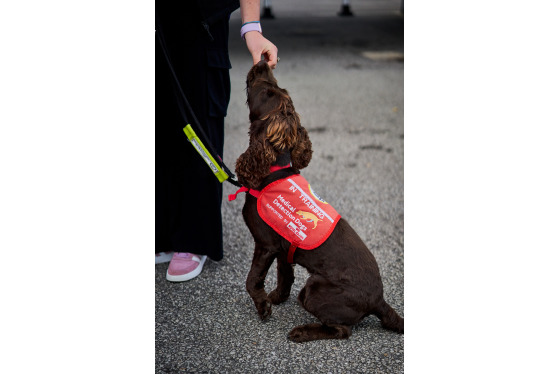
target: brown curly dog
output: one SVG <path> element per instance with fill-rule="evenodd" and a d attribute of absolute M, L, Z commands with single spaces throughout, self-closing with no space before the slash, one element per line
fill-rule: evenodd
<path fill-rule="evenodd" d="M 320 339 L 346 339 L 351 335 L 353 326 L 370 314 L 377 316 L 381 321 L 383 327 L 400 333 L 404 333 L 404 320 L 384 300 L 382 283 L 377 263 L 373 255 L 356 233 L 344 219 L 340 219 L 329 238 L 315 250 L 296 250 L 292 261 L 306 268 L 310 275 L 306 284 L 299 294 L 298 300 L 305 309 L 316 317 L 320 322 L 295 327 L 289 334 L 289 339 L 296 342 L 302 342 Z M 250 140 L 248 149 L 236 161 L 236 172 L 241 183 L 250 189 L 261 190 L 272 182 L 295 175 L 309 164 L 312 154 L 311 144 L 307 132 L 301 125 L 288 92 L 284 89 L 279 88 L 270 68 L 265 62 L 259 62 L 249 72 L 247 78 L 247 100 L 250 111 Z M 271 304 L 279 304 L 288 299 L 294 279 L 294 271 L 287 258 L 291 243 L 276 232 L 260 217 L 257 208 L 257 198 L 247 192 L 243 212 L 243 217 L 255 241 L 254 257 L 246 283 L 247 290 L 253 300 L 260 318 L 264 320 L 271 315 Z M 268 271 L 275 258 L 277 262 L 277 288 L 268 294 L 264 291 L 264 282 Z"/>

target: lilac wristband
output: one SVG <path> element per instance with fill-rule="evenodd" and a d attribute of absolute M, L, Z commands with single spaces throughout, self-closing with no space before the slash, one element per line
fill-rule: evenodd
<path fill-rule="evenodd" d="M 240 32 L 242 40 L 243 39 L 245 39 L 244 36 L 247 32 L 252 31 L 257 31 L 261 33 L 262 35 L 262 29 L 260 23 L 261 22 L 256 21 L 254 22 L 248 22 L 244 24 L 241 28 L 241 32 Z"/>

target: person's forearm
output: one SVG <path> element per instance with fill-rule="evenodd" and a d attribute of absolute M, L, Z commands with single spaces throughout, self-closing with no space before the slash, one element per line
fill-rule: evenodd
<path fill-rule="evenodd" d="M 241 15 L 242 19 L 242 24 L 253 21 L 260 21 L 260 0 L 240 0 Z"/>
<path fill-rule="evenodd" d="M 247 47 L 253 58 L 253 64 L 257 64 L 264 57 L 264 59 L 273 70 L 276 66 L 279 59 L 277 56 L 278 50 L 276 46 L 262 35 L 262 29 L 260 25 L 260 0 L 240 0 L 242 23 L 240 34 L 247 43 Z"/>

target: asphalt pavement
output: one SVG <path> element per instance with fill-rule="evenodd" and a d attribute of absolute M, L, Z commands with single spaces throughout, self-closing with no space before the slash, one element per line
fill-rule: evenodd
<path fill-rule="evenodd" d="M 262 20 L 264 34 L 278 46 L 281 61 L 274 72 L 280 87 L 287 89 L 313 144 L 313 160 L 302 172 L 317 193 L 329 202 L 353 227 L 375 256 L 380 268 L 386 300 L 404 318 L 404 207 L 403 44 L 403 16 L 399 13 L 400 1 L 369 1 L 351 2 L 355 17 L 339 17 L 340 1 L 301 3 L 291 0 L 271 2 L 275 18 Z M 383 329 L 375 316 L 370 316 L 354 327 L 351 339 L 338 341 L 318 341 L 300 344 L 290 342 L 286 336 L 294 326 L 317 321 L 295 300 L 307 277 L 305 269 L 296 266 L 296 278 L 289 301 L 272 308 L 272 315 L 267 322 L 261 322 L 245 289 L 245 279 L 250 267 L 253 249 L 253 240 L 241 217 L 243 197 L 229 203 L 226 197 L 237 189 L 224 182 L 224 260 L 217 262 L 208 260 L 200 276 L 188 282 L 172 283 L 165 280 L 167 264 L 155 265 L 156 314 L 155 327 L 155 373 L 404 373 L 404 336 Z M 245 103 L 245 77 L 253 62 L 238 34 L 240 24 L 238 10 L 230 23 L 230 48 L 232 93 L 226 124 L 225 162 L 233 171 L 235 161 L 248 145 L 248 110 Z M 264 283 L 268 291 L 275 287 L 275 264 Z"/>

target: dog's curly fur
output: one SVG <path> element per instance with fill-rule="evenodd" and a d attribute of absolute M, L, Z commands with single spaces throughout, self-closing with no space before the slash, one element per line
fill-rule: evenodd
<path fill-rule="evenodd" d="M 311 274 L 306 284 L 299 294 L 298 299 L 304 308 L 318 318 L 320 322 L 296 327 L 289 333 L 289 339 L 296 342 L 302 342 L 320 339 L 344 339 L 350 336 L 354 325 L 370 314 L 377 315 L 384 327 L 400 333 L 404 333 L 404 320 L 383 299 L 383 287 L 377 263 L 373 255 L 346 221 L 341 218 L 330 237 L 319 247 L 311 251 L 297 250 L 294 256 L 294 262 L 306 268 Z M 265 62 L 259 62 L 249 72 L 247 78 L 247 101 L 250 111 L 250 140 L 248 149 L 237 159 L 236 172 L 240 181 L 247 187 L 260 190 L 274 181 L 296 174 L 310 163 L 312 153 L 311 144 L 306 130 L 301 126 L 299 117 L 286 90 L 279 88 L 271 70 Z M 242 215 L 255 241 L 254 257 L 246 283 L 247 290 L 253 300 L 259 315 L 263 320 L 271 315 L 271 304 L 278 304 L 288 299 L 294 279 L 294 269 L 286 260 L 290 243 L 279 235 L 260 218 L 257 209 L 257 198 L 247 193 Z M 268 295 L 264 289 L 264 281 L 271 264 L 277 259 L 277 288 Z M 270 166 L 276 164 L 287 165 L 291 160 L 293 166 L 270 173 Z"/>

